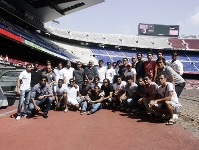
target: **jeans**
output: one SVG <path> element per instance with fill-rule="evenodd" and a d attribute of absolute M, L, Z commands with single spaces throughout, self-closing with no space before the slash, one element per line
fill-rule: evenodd
<path fill-rule="evenodd" d="M 85 111 L 86 111 L 86 110 L 89 104 L 90 105 L 91 105 L 91 112 L 94 113 L 95 112 L 101 108 L 101 103 L 96 103 L 90 104 L 88 101 L 85 101 L 82 106 L 82 110 Z"/>
<path fill-rule="evenodd" d="M 181 93 L 185 86 L 185 82 L 175 85 L 175 90 L 177 94 L 178 98 L 179 97 Z"/>
<path fill-rule="evenodd" d="M 128 98 L 124 101 L 124 105 L 126 108 L 130 108 L 135 109 L 137 108 L 137 104 L 138 98 L 135 94 L 135 96 L 132 97 L 134 98 Z"/>
<path fill-rule="evenodd" d="M 23 115 L 27 115 L 26 114 L 28 110 L 28 106 L 30 98 L 30 92 L 31 94 L 30 90 L 20 90 L 20 95 L 18 107 L 17 116 L 21 116 L 22 105 L 24 104 L 24 110 Z M 25 97 L 25 102 L 24 100 Z"/>
<path fill-rule="evenodd" d="M 40 108 L 44 108 L 44 114 L 48 114 L 49 109 L 50 111 L 51 104 L 53 100 L 53 98 L 51 97 L 46 97 L 48 98 L 44 98 L 40 100 L 35 100 L 36 105 L 40 107 Z M 33 102 L 32 104 L 31 102 L 29 105 L 29 109 L 31 112 L 34 108 L 35 110 L 34 106 Z"/>

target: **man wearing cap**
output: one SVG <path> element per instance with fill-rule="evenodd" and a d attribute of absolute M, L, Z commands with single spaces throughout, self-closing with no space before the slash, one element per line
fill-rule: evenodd
<path fill-rule="evenodd" d="M 130 75 L 133 77 L 133 83 L 135 83 L 136 79 L 136 71 L 133 67 L 132 69 L 132 64 L 130 63 L 127 64 L 127 69 L 124 73 L 125 78 Z"/>

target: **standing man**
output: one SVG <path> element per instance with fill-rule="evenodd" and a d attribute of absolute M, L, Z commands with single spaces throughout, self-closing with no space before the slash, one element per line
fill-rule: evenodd
<path fill-rule="evenodd" d="M 116 74 L 115 73 L 115 69 L 112 68 L 111 63 L 112 62 L 107 62 L 107 68 L 106 72 L 105 77 L 110 80 L 110 83 L 113 83 L 114 82 L 114 78 Z"/>
<path fill-rule="evenodd" d="M 51 65 L 48 65 L 47 68 L 47 70 L 43 72 L 42 71 L 42 76 L 46 76 L 47 77 L 47 81 L 51 88 L 52 86 L 53 88 L 53 84 L 55 83 L 55 77 L 56 79 L 54 72 L 53 74 Z"/>
<path fill-rule="evenodd" d="M 98 76 L 100 80 L 100 83 L 103 83 L 103 81 L 105 78 L 106 71 L 106 67 L 103 66 L 103 62 L 104 64 L 103 60 L 99 60 L 98 64 L 100 64 L 96 67 L 98 75 Z"/>
<path fill-rule="evenodd" d="M 31 90 L 34 86 L 34 85 L 38 84 L 40 81 L 40 77 L 42 74 L 41 70 L 39 70 L 38 66 L 39 68 L 39 62 L 35 61 L 33 65 L 34 66 L 33 70 L 32 68 L 30 72 L 31 74 Z"/>
<path fill-rule="evenodd" d="M 31 72 L 31 64 L 27 64 L 26 66 L 26 70 L 24 70 L 24 71 L 20 73 L 19 78 L 18 78 L 16 86 L 17 94 L 21 95 L 20 96 L 18 107 L 16 120 L 18 120 L 22 117 L 21 116 L 23 117 L 27 116 L 28 105 L 29 103 L 30 95 L 30 91 L 31 75 L 30 70 Z M 24 103 L 24 111 L 22 115 L 21 114 L 22 106 Z M 25 97 L 25 102 L 24 100 Z"/>
<path fill-rule="evenodd" d="M 137 75 L 136 74 L 136 79 L 139 79 L 139 77 L 144 77 L 145 75 L 144 61 L 142 59 L 142 53 L 140 52 L 137 53 L 137 58 L 138 62 L 136 63 L 136 67 L 135 67 Z"/>
<path fill-rule="evenodd" d="M 172 60 L 169 65 L 174 71 L 182 76 L 183 72 L 184 72 L 183 69 L 183 65 L 178 59 L 178 54 L 176 51 L 172 53 Z"/>
<path fill-rule="evenodd" d="M 127 58 L 123 58 L 123 64 L 119 69 L 118 73 L 122 78 L 122 80 L 125 80 L 124 72 L 127 70 L 128 59 Z"/>
<path fill-rule="evenodd" d="M 167 81 L 172 83 L 174 85 L 175 89 L 176 92 L 178 97 L 179 97 L 181 93 L 185 86 L 185 80 L 179 75 L 181 74 L 179 74 L 173 70 L 170 66 L 166 66 L 165 64 L 166 64 L 165 58 L 158 58 L 160 59 L 156 59 L 158 60 L 156 61 L 158 65 L 157 74 L 158 75 L 162 74 L 166 77 L 164 78 L 167 78 Z"/>
<path fill-rule="evenodd" d="M 132 56 L 131 60 L 132 62 L 132 68 L 135 68 L 136 67 L 137 59 L 136 61 L 136 56 Z"/>
<path fill-rule="evenodd" d="M 71 67 L 71 63 L 70 60 L 67 60 L 66 63 L 66 67 L 64 68 L 65 70 L 64 71 L 64 75 L 65 79 L 64 77 L 65 81 L 64 79 L 64 84 L 69 84 L 69 81 L 72 77 L 73 79 L 73 73 L 74 69 L 75 68 Z"/>
<path fill-rule="evenodd" d="M 79 60 L 77 63 L 77 67 L 73 72 L 73 78 L 75 79 L 75 83 L 78 85 L 79 85 L 83 84 L 84 76 L 84 69 L 82 68 L 82 64 Z"/>
<path fill-rule="evenodd" d="M 83 73 L 85 73 L 85 77 L 89 82 L 90 84 L 93 83 L 94 77 L 98 76 L 97 70 L 93 65 L 93 61 L 91 60 L 90 59 L 88 67 L 85 68 L 85 72 Z"/>
<path fill-rule="evenodd" d="M 152 52 L 148 52 L 147 55 L 147 57 L 148 61 L 145 61 L 144 64 L 145 71 L 145 75 L 150 75 L 153 82 L 156 78 L 157 72 L 157 66 L 156 62 L 152 60 L 153 56 Z"/>
<path fill-rule="evenodd" d="M 136 81 L 136 71 L 133 67 L 132 69 L 132 64 L 130 63 L 128 64 L 127 65 L 127 69 L 124 73 L 125 78 L 126 80 L 126 77 L 130 75 L 131 76 L 133 77 L 133 83 L 137 82 Z"/>
<path fill-rule="evenodd" d="M 48 83 L 47 85 L 47 80 L 48 80 L 46 76 L 41 76 L 40 79 L 40 83 L 37 84 L 33 87 L 31 95 L 31 102 L 33 103 L 30 103 L 29 108 L 32 114 L 33 117 L 35 113 L 39 111 L 43 108 L 44 108 L 44 111 L 43 116 L 46 120 L 48 117 L 48 112 L 51 106 L 51 104 L 53 100 L 53 96 L 52 89 L 49 85 Z"/>
<path fill-rule="evenodd" d="M 65 79 L 64 74 L 63 63 L 61 62 L 59 62 L 58 67 L 55 69 L 54 70 L 55 76 L 56 74 L 55 81 L 56 86 L 57 85 L 60 78 L 61 79 L 65 80 L 64 77 Z"/>

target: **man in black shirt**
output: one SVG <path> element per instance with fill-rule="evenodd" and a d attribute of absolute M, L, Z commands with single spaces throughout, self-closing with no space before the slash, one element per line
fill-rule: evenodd
<path fill-rule="evenodd" d="M 135 67 L 137 75 L 136 74 L 136 79 L 140 79 L 138 78 L 141 77 L 145 76 L 144 60 L 143 62 L 142 58 L 142 53 L 140 52 L 137 53 L 137 58 L 138 62 L 136 63 L 136 67 Z"/>
<path fill-rule="evenodd" d="M 91 106 L 91 110 L 89 111 L 88 111 L 87 115 L 91 115 L 92 114 L 101 108 L 101 102 L 103 101 L 103 97 L 100 93 L 100 88 L 99 86 L 95 86 L 94 89 L 92 89 L 88 95 L 87 97 L 86 95 L 86 100 L 83 105 L 83 107 L 81 113 L 82 114 L 84 114 L 89 104 Z"/>
<path fill-rule="evenodd" d="M 118 73 L 122 78 L 122 80 L 125 80 L 124 72 L 127 70 L 128 59 L 127 58 L 123 58 L 123 64 L 119 69 Z"/>
<path fill-rule="evenodd" d="M 112 103 L 113 89 L 113 85 L 111 84 L 109 79 L 105 78 L 103 81 L 103 85 L 101 87 L 102 92 L 104 92 L 104 96 L 103 101 L 106 106 L 108 102 L 109 104 Z"/>
<path fill-rule="evenodd" d="M 38 69 L 39 65 L 39 62 L 35 61 L 33 65 L 35 67 L 30 71 L 31 75 L 31 88 L 35 87 L 33 86 L 39 83 L 40 81 L 40 77 L 42 73 L 41 70 Z"/>

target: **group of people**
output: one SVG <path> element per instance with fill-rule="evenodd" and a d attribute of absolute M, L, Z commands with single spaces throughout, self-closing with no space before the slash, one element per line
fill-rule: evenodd
<path fill-rule="evenodd" d="M 179 113 L 181 105 L 179 102 L 178 98 L 182 91 L 185 85 L 185 81 L 182 77 L 183 71 L 183 65 L 178 59 L 178 52 L 172 52 L 172 62 L 166 62 L 162 51 L 158 51 L 157 56 L 157 60 L 153 62 L 153 52 L 147 52 L 147 60 L 143 59 L 142 53 L 138 51 L 137 56 L 132 56 L 131 62 L 127 58 L 123 58 L 123 61 L 119 60 L 112 63 L 108 61 L 105 67 L 103 60 L 99 60 L 98 65 L 94 66 L 93 61 L 89 61 L 88 66 L 83 69 L 82 64 L 79 60 L 76 64 L 76 68 L 71 67 L 71 63 L 68 59 L 66 62 L 66 67 L 63 67 L 63 63 L 61 61 L 56 68 L 52 68 L 50 61 L 47 61 L 46 67 L 41 70 L 38 69 L 39 63 L 35 61 L 33 70 L 31 64 L 26 64 L 26 69 L 19 76 L 17 83 L 17 92 L 20 96 L 16 120 L 18 120 L 22 117 L 29 115 L 33 116 L 41 110 L 44 118 L 48 118 L 48 112 L 51 108 L 55 110 L 62 110 L 66 112 L 69 110 L 79 110 L 81 115 L 86 113 L 89 115 L 93 114 L 101 108 L 107 108 L 120 109 L 129 112 L 137 113 L 144 112 L 148 114 L 155 115 L 157 119 L 166 120 L 168 125 L 175 124 L 174 115 Z M 24 103 L 24 110 L 22 114 L 22 106 Z"/>

